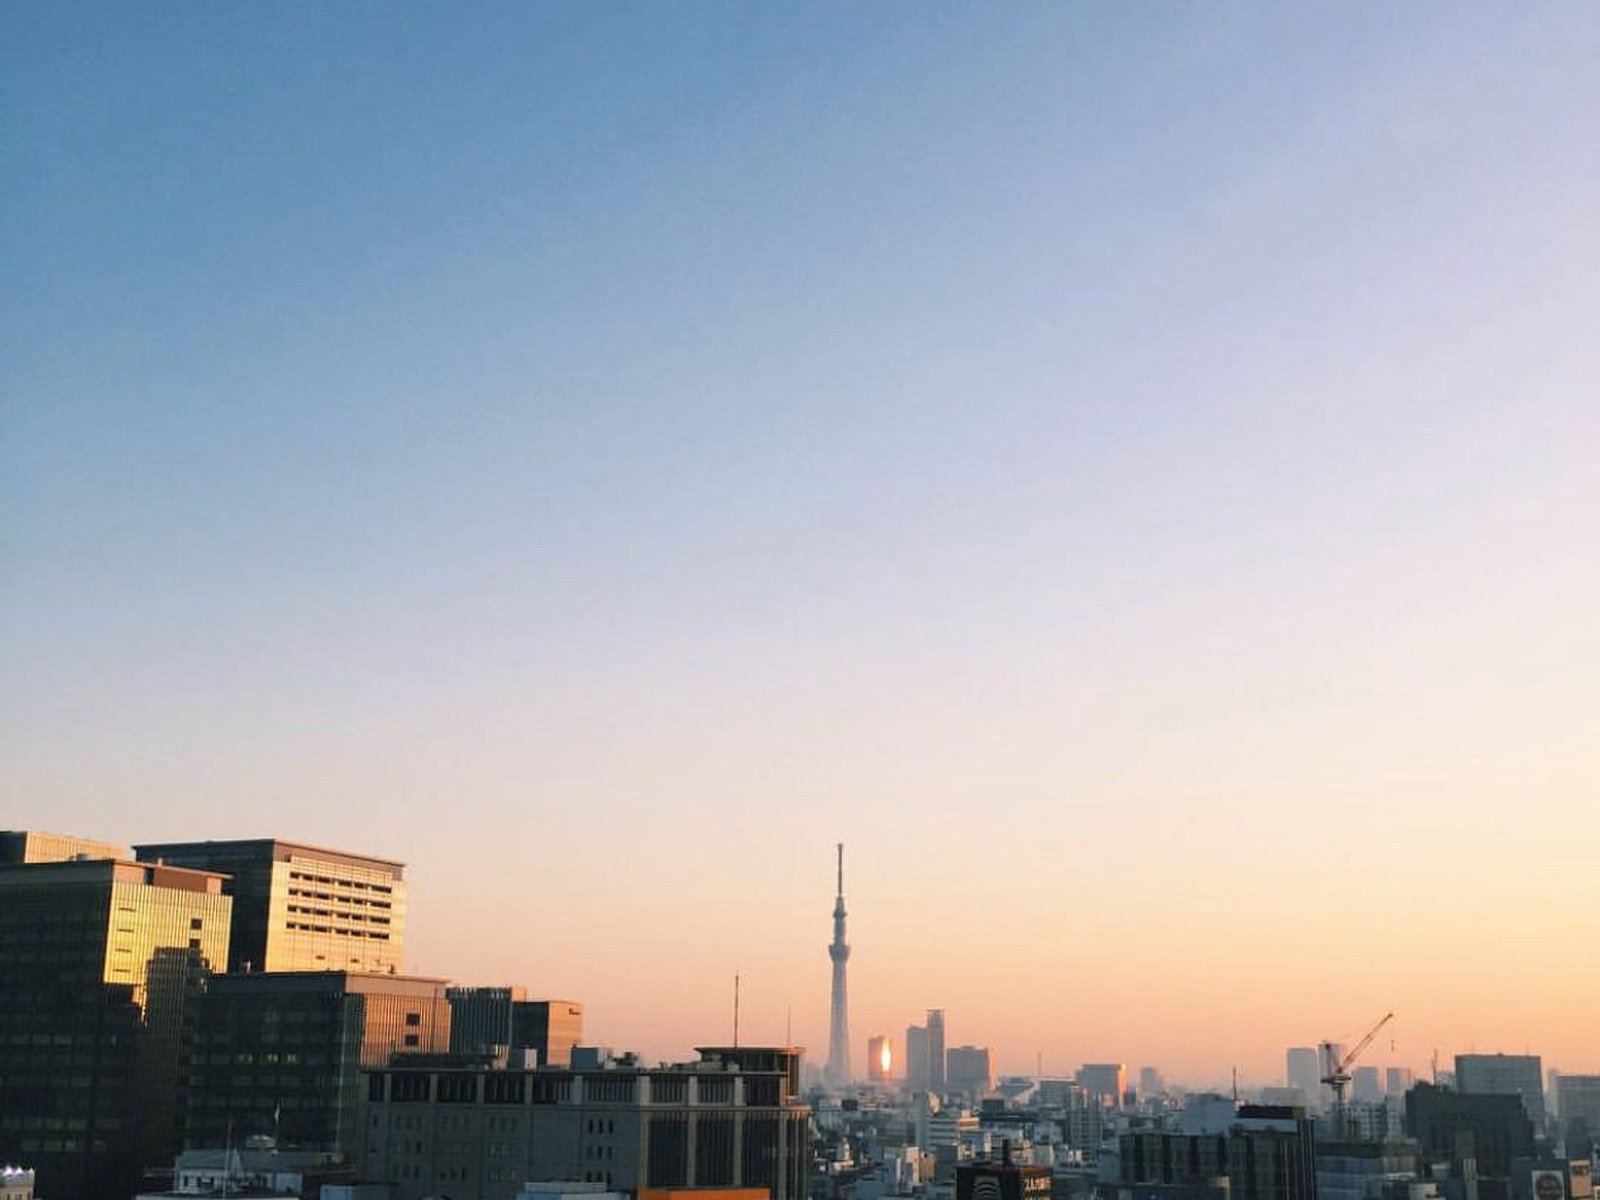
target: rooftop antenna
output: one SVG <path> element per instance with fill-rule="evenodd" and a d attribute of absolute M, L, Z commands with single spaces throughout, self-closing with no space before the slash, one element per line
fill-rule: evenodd
<path fill-rule="evenodd" d="M 733 1046 L 737 1049 L 739 1045 L 739 1013 L 740 991 L 740 975 L 736 972 L 734 976 L 733 1023 Z"/>
<path fill-rule="evenodd" d="M 1234 1104 L 1237 1105 L 1239 1100 L 1238 1085 L 1238 1071 L 1236 1066 L 1232 1068 L 1232 1099 Z"/>

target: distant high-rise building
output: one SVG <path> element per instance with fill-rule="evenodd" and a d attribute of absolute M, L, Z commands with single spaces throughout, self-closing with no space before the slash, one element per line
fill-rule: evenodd
<path fill-rule="evenodd" d="M 1518 1095 L 1538 1135 L 1543 1132 L 1546 1118 L 1543 1089 L 1543 1071 L 1540 1056 L 1534 1055 L 1477 1054 L 1458 1054 L 1455 1058 L 1457 1088 L 1464 1095 Z"/>
<path fill-rule="evenodd" d="M 1162 1094 L 1165 1090 L 1164 1080 L 1158 1068 L 1149 1066 L 1140 1068 L 1138 1091 L 1141 1099 L 1152 1097 Z"/>
<path fill-rule="evenodd" d="M 980 1099 L 994 1087 L 993 1055 L 989 1047 L 965 1045 L 949 1048 L 946 1053 L 946 1084 L 951 1092 L 964 1094 L 974 1099 Z"/>
<path fill-rule="evenodd" d="M 867 1062 L 868 1078 L 870 1082 L 882 1083 L 894 1077 L 895 1064 L 893 1058 L 892 1042 L 887 1035 L 875 1035 L 869 1039 L 867 1049 Z"/>
<path fill-rule="evenodd" d="M 941 1094 L 946 1086 L 946 1063 L 945 1059 L 946 1043 L 944 1013 L 942 1009 L 928 1009 L 926 1015 L 928 1070 L 928 1090 Z"/>
<path fill-rule="evenodd" d="M 1378 1068 L 1374 1066 L 1355 1066 L 1351 1073 L 1351 1087 L 1350 1096 L 1352 1100 L 1359 1103 L 1375 1104 L 1383 1100 L 1384 1092 Z"/>
<path fill-rule="evenodd" d="M 1569 1156 L 1575 1158 L 1588 1157 L 1590 1151 L 1600 1140 L 1600 1075 L 1563 1074 L 1557 1080 L 1557 1103 L 1561 1125 Z"/>
<path fill-rule="evenodd" d="M 105 858 L 80 859 L 69 856 L 0 867 L 0 1162 L 21 1162 L 36 1169 L 41 1196 L 89 1200 L 130 1195 L 144 1167 L 170 1160 L 180 1147 L 179 1132 L 189 1071 L 190 1035 L 197 996 L 211 972 L 227 961 L 231 908 L 220 875 Z"/>
<path fill-rule="evenodd" d="M 1127 1086 L 1126 1065 L 1119 1063 L 1109 1064 L 1085 1064 L 1080 1068 L 1077 1078 L 1080 1085 L 1103 1106 L 1122 1107 Z"/>
<path fill-rule="evenodd" d="M 1390 1067 L 1386 1069 L 1385 1084 L 1385 1090 L 1387 1097 L 1395 1099 L 1401 1099 L 1414 1083 L 1413 1071 L 1409 1068 L 1395 1067 Z"/>
<path fill-rule="evenodd" d="M 1299 1091 L 1303 1101 L 1308 1107 L 1321 1108 L 1321 1067 L 1317 1050 L 1313 1047 L 1290 1047 L 1286 1053 L 1286 1085 Z"/>
<path fill-rule="evenodd" d="M 931 1085 L 929 1036 L 926 1026 L 907 1026 L 904 1043 L 904 1076 L 907 1089 L 914 1092 L 928 1090 Z"/>
<path fill-rule="evenodd" d="M 214 977 L 198 1009 L 186 1139 L 194 1148 L 220 1148 L 253 1136 L 272 1136 L 305 1149 L 357 1152 L 360 1069 L 387 1065 L 392 1054 L 444 1053 L 450 1049 L 450 1011 L 445 980 L 384 974 L 333 971 L 236 974 Z"/>
<path fill-rule="evenodd" d="M 406 908 L 403 864 L 389 860 L 329 850 L 275 839 L 146 844 L 134 847 L 139 859 L 228 874 L 227 891 L 234 899 L 229 971 L 401 971 Z"/>
<path fill-rule="evenodd" d="M 825 1070 L 825 1079 L 830 1087 L 845 1087 L 852 1081 L 847 985 L 847 963 L 851 950 L 846 940 L 846 911 L 843 890 L 843 842 L 837 845 L 837 880 L 836 899 L 833 911 L 833 937 L 829 948 L 832 970 L 829 1055 Z"/>

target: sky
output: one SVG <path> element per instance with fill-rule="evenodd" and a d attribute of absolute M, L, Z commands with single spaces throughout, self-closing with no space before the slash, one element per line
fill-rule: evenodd
<path fill-rule="evenodd" d="M 1600 672 L 1600 10 L 1591 4 L 743 4 L 9 6 L 0 60 L 0 824 L 132 841 L 277 836 L 405 860 L 412 971 L 583 1000 L 592 1040 L 668 1059 L 731 1036 L 732 977 L 741 976 L 743 1039 L 826 1047 L 834 842 L 846 842 L 853 1043 L 946 1009 L 949 1042 L 989 1044 L 1008 1073 L 1120 1060 L 1198 1082 L 1278 1083 L 1286 1046 L 1357 1037 L 1388 1010 L 1398 1015 L 1364 1061 L 1424 1068 L 1434 1052 L 1530 1051 L 1567 1070 L 1600 1070 Z"/>

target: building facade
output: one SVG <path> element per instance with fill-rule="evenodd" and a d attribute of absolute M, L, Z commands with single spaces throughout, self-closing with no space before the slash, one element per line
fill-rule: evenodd
<path fill-rule="evenodd" d="M 1538 1135 L 1544 1132 L 1546 1117 L 1543 1087 L 1543 1072 L 1541 1059 L 1538 1055 L 1462 1054 L 1455 1057 L 1457 1089 L 1464 1095 L 1518 1095 Z"/>
<path fill-rule="evenodd" d="M 139 859 L 227 874 L 226 892 L 234 899 L 229 971 L 353 971 L 376 972 L 401 971 L 406 908 L 402 863 L 273 839 L 144 844 L 134 848 Z"/>
<path fill-rule="evenodd" d="M 512 1200 L 527 1179 L 580 1179 L 620 1190 L 704 1188 L 767 1188 L 774 1200 L 804 1200 L 809 1160 L 809 1110 L 798 1098 L 800 1048 L 702 1048 L 700 1062 L 652 1069 L 629 1065 L 594 1071 L 383 1068 L 367 1072 L 359 1165 L 363 1178 L 392 1183 L 400 1200 L 446 1193 L 455 1200 Z"/>
<path fill-rule="evenodd" d="M 450 987 L 446 993 L 451 1009 L 450 1053 L 487 1057 L 497 1065 L 534 1066 L 571 1066 L 572 1051 L 583 1042 L 583 1008 L 579 1002 L 564 1000 L 529 1000 L 525 988 L 505 986 Z"/>
<path fill-rule="evenodd" d="M 1121 1181 L 1114 1190 L 1115 1200 L 1156 1196 L 1176 1200 L 1180 1197 L 1232 1196 L 1233 1200 L 1316 1200 L 1316 1161 L 1313 1125 L 1301 1108 L 1247 1105 L 1239 1107 L 1235 1120 L 1226 1132 L 1199 1134 L 1142 1131 L 1124 1134 L 1120 1139 Z"/>
<path fill-rule="evenodd" d="M 1561 1074 L 1556 1083 L 1559 1117 L 1568 1154 L 1573 1157 L 1588 1157 L 1588 1153 L 1600 1140 L 1600 1075 Z"/>
<path fill-rule="evenodd" d="M 231 905 L 216 874 L 110 859 L 69 858 L 0 867 L 0 1161 L 24 1163 L 36 1169 L 42 1196 L 125 1196 L 147 1166 L 170 1161 L 180 1144 L 191 1026 L 200 990 L 227 958 Z"/>
<path fill-rule="evenodd" d="M 346 972 L 295 972 L 220 976 L 213 980 L 199 1008 L 193 1051 L 186 1140 L 190 1148 L 216 1148 L 254 1136 L 270 1136 L 281 1144 L 307 1150 L 354 1152 L 362 1068 L 386 1065 L 392 1053 L 441 1053 L 449 1050 L 450 1010 L 444 980 L 393 975 Z"/>
<path fill-rule="evenodd" d="M 947 1087 L 952 1092 L 964 1094 L 974 1099 L 980 1099 L 993 1088 L 994 1076 L 992 1050 L 988 1047 L 964 1045 L 949 1048 L 946 1053 L 946 1069 Z"/>
<path fill-rule="evenodd" d="M 89 859 L 105 859 L 132 860 L 134 856 L 130 848 L 93 839 L 38 831 L 0 831 L 0 865 L 16 865 Z"/>
<path fill-rule="evenodd" d="M 869 1081 L 875 1083 L 885 1083 L 894 1077 L 895 1065 L 891 1038 L 886 1035 L 876 1035 L 868 1039 L 867 1048 L 867 1076 Z"/>

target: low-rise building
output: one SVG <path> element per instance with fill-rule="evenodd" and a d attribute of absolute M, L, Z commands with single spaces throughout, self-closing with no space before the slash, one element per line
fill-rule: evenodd
<path fill-rule="evenodd" d="M 417 1200 L 439 1192 L 458 1200 L 513 1200 L 526 1180 L 580 1180 L 610 1189 L 763 1188 L 776 1200 L 805 1200 L 810 1109 L 799 1099 L 799 1048 L 707 1047 L 698 1062 L 654 1068 L 633 1063 L 596 1069 L 415 1069 L 399 1066 L 367 1071 L 358 1167 L 363 1178 L 393 1183 L 397 1200 Z"/>

